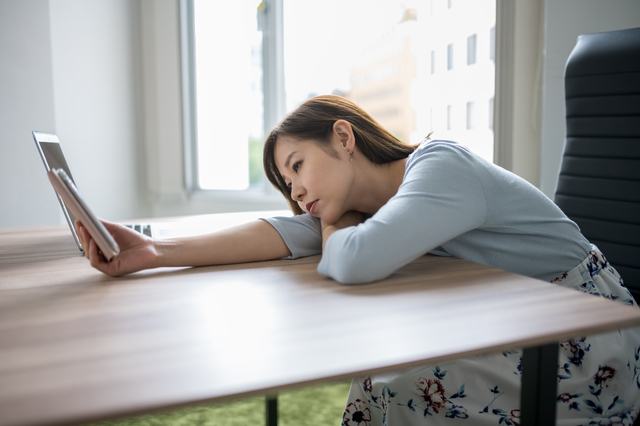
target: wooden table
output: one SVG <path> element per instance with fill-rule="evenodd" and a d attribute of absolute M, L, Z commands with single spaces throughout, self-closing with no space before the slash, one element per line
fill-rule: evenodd
<path fill-rule="evenodd" d="M 113 279 L 92 269 L 76 248 L 66 227 L 53 227 L 0 229 L 0 425 L 65 424 L 136 414 L 166 408 L 269 394 L 306 385 L 350 379 L 355 375 L 378 373 L 520 347 L 557 348 L 556 341 L 640 324 L 640 312 L 630 307 L 546 283 L 458 259 L 423 256 L 382 282 L 358 286 L 343 286 L 316 273 L 319 256 L 295 260 L 212 267 L 153 270 Z M 423 329 L 416 324 L 438 323 L 447 317 L 447 327 L 431 327 L 424 339 L 415 338 Z M 538 373 L 529 372 L 525 365 L 524 378 L 538 386 Z M 530 360 L 541 351 L 530 348 L 524 356 Z M 555 364 L 547 373 L 555 387 Z"/>

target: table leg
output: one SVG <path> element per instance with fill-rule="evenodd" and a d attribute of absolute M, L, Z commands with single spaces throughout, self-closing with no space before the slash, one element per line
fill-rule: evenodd
<path fill-rule="evenodd" d="M 266 396 L 266 409 L 267 413 L 266 426 L 277 426 L 278 422 L 277 396 Z"/>
<path fill-rule="evenodd" d="M 557 375 L 558 363 L 558 343 L 524 349 L 522 360 L 521 424 L 521 426 L 548 426 L 556 424 Z"/>

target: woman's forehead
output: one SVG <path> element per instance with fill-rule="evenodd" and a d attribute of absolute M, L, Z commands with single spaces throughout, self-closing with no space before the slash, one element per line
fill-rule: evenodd
<path fill-rule="evenodd" d="M 292 152 L 304 151 L 308 148 L 309 142 L 305 141 L 298 140 L 288 136 L 280 136 L 277 140 L 274 147 L 274 154 L 276 165 L 279 168 L 284 167 L 286 161 Z"/>
<path fill-rule="evenodd" d="M 297 139 L 291 136 L 286 135 L 282 135 L 277 138 L 275 145 L 276 151 L 280 147 L 284 149 L 295 149 L 298 145 L 306 143 L 306 141 L 299 139 Z"/>

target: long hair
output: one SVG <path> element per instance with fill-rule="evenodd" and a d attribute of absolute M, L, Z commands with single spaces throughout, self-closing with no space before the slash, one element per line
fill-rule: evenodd
<path fill-rule="evenodd" d="M 305 213 L 291 197 L 290 189 L 285 183 L 276 166 L 274 152 L 278 137 L 288 137 L 298 141 L 312 141 L 331 154 L 330 142 L 334 123 L 339 120 L 346 120 L 352 127 L 356 145 L 363 154 L 374 164 L 385 164 L 408 157 L 417 147 L 402 142 L 386 130 L 369 115 L 354 103 L 342 97 L 334 95 L 325 95 L 312 98 L 303 103 L 285 117 L 270 133 L 266 139 L 264 147 L 263 160 L 265 173 L 270 182 L 285 196 L 294 214 L 300 214 Z"/>

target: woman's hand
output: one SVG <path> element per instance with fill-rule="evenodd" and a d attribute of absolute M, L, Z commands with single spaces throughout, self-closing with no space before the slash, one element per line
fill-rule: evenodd
<path fill-rule="evenodd" d="M 334 223 L 329 225 L 321 220 L 321 225 L 323 241 L 323 250 L 324 252 L 324 247 L 330 235 L 339 230 L 348 227 L 352 226 L 356 226 L 364 221 L 362 213 L 355 211 L 349 211 L 345 213 L 344 212 L 343 216 Z"/>
<path fill-rule="evenodd" d="M 120 253 L 108 263 L 105 258 L 99 250 L 96 244 L 80 221 L 75 221 L 75 228 L 86 256 L 92 266 L 105 274 L 112 276 L 119 276 L 144 269 L 156 267 L 155 263 L 158 257 L 158 252 L 154 243 L 154 240 L 122 225 L 105 221 L 101 221 L 120 247 Z"/>

